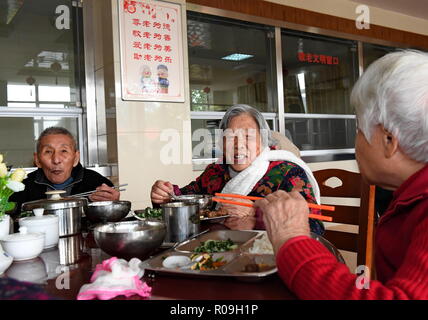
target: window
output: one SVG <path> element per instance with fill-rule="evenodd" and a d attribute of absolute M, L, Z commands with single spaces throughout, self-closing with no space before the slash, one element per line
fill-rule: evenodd
<path fill-rule="evenodd" d="M 378 45 L 375 44 L 363 43 L 363 61 L 364 69 L 368 69 L 367 68 L 371 63 L 385 55 L 396 50 L 396 49 L 397 48 Z"/>
<path fill-rule="evenodd" d="M 282 34 L 282 49 L 285 117 L 285 125 L 295 144 L 302 150 L 350 149 L 354 147 L 355 127 L 354 113 L 350 105 L 350 94 L 353 86 L 358 77 L 357 43 L 353 41 L 344 40 L 327 37 L 311 35 L 306 33 L 284 30 Z"/>
<path fill-rule="evenodd" d="M 297 145 L 301 151 L 312 150 L 316 149 L 320 150 L 353 148 L 354 144 L 356 128 L 356 122 L 353 117 L 351 118 L 332 118 L 312 117 L 310 118 L 294 118 L 290 119 L 286 118 L 285 122 L 286 132 L 288 131 L 292 137 L 293 143 Z"/>
<path fill-rule="evenodd" d="M 6 161 L 15 167 L 33 167 L 32 161 L 35 141 L 42 130 L 50 126 L 64 126 L 80 139 L 82 134 L 82 117 L 83 111 L 80 107 L 80 69 L 77 67 L 80 63 L 77 52 L 77 43 L 79 39 L 77 29 L 81 26 L 77 23 L 82 9 L 71 6 L 73 1 L 67 0 L 63 1 L 55 0 L 44 2 L 42 6 L 38 1 L 8 1 L 0 0 L 0 48 L 0 116 L 0 129 L 2 137 L 11 137 L 7 139 L 0 139 L 0 153 L 6 154 Z"/>
<path fill-rule="evenodd" d="M 234 104 L 248 104 L 260 110 L 264 115 L 272 129 L 277 129 L 276 117 L 277 105 L 273 89 L 274 69 L 272 65 L 274 49 L 274 29 L 271 27 L 192 12 L 187 12 L 187 19 L 189 68 L 192 129 L 193 134 L 197 129 L 204 128 L 211 131 L 211 145 L 206 145 L 209 141 L 196 138 L 192 143 L 194 152 L 193 156 L 194 168 L 198 170 L 208 163 L 215 161 L 219 153 L 214 147 L 215 139 L 214 132 L 218 127 L 225 111 Z"/>
<path fill-rule="evenodd" d="M 18 114 L 19 110 L 15 110 L 15 114 L 0 112 L 0 137 L 10 137 L 10 139 L 1 139 L 0 146 L 0 154 L 3 154 L 8 165 L 15 167 L 26 167 L 24 168 L 34 167 L 33 160 L 33 154 L 35 150 L 35 144 L 38 137 L 43 130 L 51 126 L 59 126 L 67 128 L 76 138 L 79 142 L 79 128 L 81 124 L 79 118 L 79 114 L 73 114 L 69 112 L 54 116 L 35 116 L 30 113 L 24 113 Z"/>
<path fill-rule="evenodd" d="M 263 112 L 276 112 L 276 108 L 272 98 L 272 79 L 273 75 L 270 57 L 273 45 L 273 28 L 249 23 L 190 12 L 188 12 L 187 20 L 188 38 L 189 73 L 192 111 L 224 111 L 232 105 L 238 103 L 251 105 Z"/>

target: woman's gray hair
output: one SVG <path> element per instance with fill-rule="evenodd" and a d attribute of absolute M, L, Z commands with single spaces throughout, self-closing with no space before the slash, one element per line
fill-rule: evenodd
<path fill-rule="evenodd" d="M 354 86 L 351 95 L 351 103 L 355 109 L 359 128 L 370 143 L 371 135 L 375 126 L 380 124 L 397 138 L 400 147 L 407 156 L 416 161 L 423 163 L 428 163 L 428 53 L 414 50 L 403 50 L 388 54 L 371 64 Z"/>
<path fill-rule="evenodd" d="M 260 131 L 262 147 L 265 148 L 265 147 L 274 145 L 276 141 L 272 138 L 270 129 L 266 121 L 261 112 L 254 108 L 248 105 L 242 104 L 235 104 L 227 110 L 220 123 L 219 127 L 224 133 L 224 130 L 228 129 L 231 119 L 235 117 L 243 114 L 247 114 L 251 116 L 255 120 L 258 125 Z"/>

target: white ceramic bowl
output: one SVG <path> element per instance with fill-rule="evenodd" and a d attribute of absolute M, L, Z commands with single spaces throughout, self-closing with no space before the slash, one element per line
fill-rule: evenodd
<path fill-rule="evenodd" d="M 16 280 L 28 282 L 32 283 L 41 284 L 45 283 L 48 277 L 44 261 L 39 257 L 28 261 L 18 261 L 13 263 L 5 273 L 7 277 L 12 278 Z"/>
<path fill-rule="evenodd" d="M 1 239 L 9 234 L 10 228 L 10 219 L 9 215 L 5 215 L 1 218 L 0 219 L 0 239 Z"/>
<path fill-rule="evenodd" d="M 27 217 L 19 220 L 19 225 L 27 227 L 29 233 L 45 233 L 45 243 L 44 248 L 50 248 L 54 247 L 58 245 L 59 237 L 59 220 L 58 216 L 54 215 L 43 215 L 41 216 Z"/>
<path fill-rule="evenodd" d="M 0 275 L 2 275 L 3 274 L 5 270 L 7 270 L 12 263 L 13 261 L 13 257 L 4 252 L 0 244 Z"/>
<path fill-rule="evenodd" d="M 14 261 L 19 261 L 31 259 L 38 257 L 42 251 L 44 247 L 45 237 L 44 233 L 28 233 L 27 227 L 21 227 L 19 233 L 11 234 L 5 237 L 0 241 L 4 251 L 14 258 Z"/>
<path fill-rule="evenodd" d="M 44 251 L 40 254 L 39 258 L 42 259 L 46 267 L 46 269 L 48 280 L 57 278 L 61 273 L 62 267 L 61 269 L 60 257 L 59 248 L 51 248 L 53 249 L 42 250 Z"/>

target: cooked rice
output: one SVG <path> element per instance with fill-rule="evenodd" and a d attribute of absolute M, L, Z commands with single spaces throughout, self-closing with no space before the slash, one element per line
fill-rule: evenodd
<path fill-rule="evenodd" d="M 262 237 L 258 239 L 255 240 L 253 245 L 249 250 L 250 253 L 255 254 L 273 254 L 273 248 L 271 243 L 267 235 L 267 233 L 264 233 Z"/>

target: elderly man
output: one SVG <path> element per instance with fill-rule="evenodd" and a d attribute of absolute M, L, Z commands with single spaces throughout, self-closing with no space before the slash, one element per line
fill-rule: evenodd
<path fill-rule="evenodd" d="M 392 201 L 378 223 L 376 233 L 375 255 L 377 277 L 378 281 L 362 282 L 362 278 L 350 273 L 346 266 L 336 261 L 335 257 L 318 242 L 309 237 L 308 214 L 307 203 L 299 193 L 278 191 L 255 203 L 262 211 L 268 235 L 274 247 L 279 273 L 286 284 L 299 298 L 306 299 L 428 299 L 428 116 L 428 53 L 413 51 L 402 51 L 388 54 L 372 64 L 358 81 L 352 91 L 351 102 L 356 110 L 358 129 L 356 140 L 356 157 L 362 177 L 370 183 L 394 191 Z"/>
<path fill-rule="evenodd" d="M 34 161 L 39 169 L 29 174 L 23 182 L 26 186 L 24 191 L 16 193 L 11 196 L 10 200 L 17 203 L 16 210 L 13 214 L 14 216 L 20 213 L 22 203 L 35 200 L 46 198 L 45 192 L 51 190 L 66 190 L 66 195 L 70 195 L 89 191 L 98 190 L 89 196 L 89 201 L 98 201 L 119 200 L 120 192 L 113 188 L 111 181 L 94 171 L 83 168 L 79 162 L 80 154 L 77 148 L 76 140 L 70 132 L 64 128 L 58 127 L 51 127 L 44 130 L 40 135 L 37 141 L 36 150 L 34 154 Z"/>

